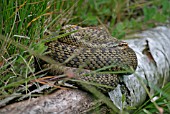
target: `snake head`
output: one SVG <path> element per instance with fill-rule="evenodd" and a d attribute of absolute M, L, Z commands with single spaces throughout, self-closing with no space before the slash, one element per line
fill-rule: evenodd
<path fill-rule="evenodd" d="M 118 47 L 121 49 L 125 49 L 129 48 L 128 43 L 123 41 L 121 41 L 118 43 Z"/>
<path fill-rule="evenodd" d="M 130 47 L 128 45 L 127 42 L 124 42 L 122 41 L 116 40 L 115 42 L 111 42 L 107 43 L 107 47 L 116 48 L 125 49 Z"/>

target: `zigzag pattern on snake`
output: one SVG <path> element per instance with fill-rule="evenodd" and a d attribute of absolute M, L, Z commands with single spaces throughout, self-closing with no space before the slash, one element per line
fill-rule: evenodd
<path fill-rule="evenodd" d="M 109 66 L 110 67 L 103 70 L 101 71 L 120 71 L 129 69 L 133 68 L 135 70 L 137 66 L 137 58 L 135 52 L 130 48 L 126 42 L 120 41 L 115 38 L 114 38 L 104 29 L 100 27 L 86 27 L 84 28 L 79 26 L 73 25 L 66 25 L 61 29 L 61 33 L 65 33 L 74 32 L 67 36 L 60 38 L 56 41 L 52 41 L 46 44 L 48 47 L 47 51 L 49 51 L 49 52 L 48 56 L 51 57 L 58 62 L 61 63 L 67 67 L 70 67 L 75 69 L 77 68 L 81 68 L 86 70 L 79 72 L 77 80 L 78 79 L 93 82 L 95 82 L 111 86 L 116 87 L 119 82 L 119 75 L 123 75 L 121 74 L 93 74 L 90 76 L 83 76 L 82 74 Z M 55 74 L 55 69 L 49 71 Z"/>

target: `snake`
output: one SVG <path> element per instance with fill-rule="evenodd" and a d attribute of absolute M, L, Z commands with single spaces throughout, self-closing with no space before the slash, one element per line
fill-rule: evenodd
<path fill-rule="evenodd" d="M 137 66 L 137 60 L 136 53 L 130 48 L 126 42 L 119 40 L 116 38 L 112 37 L 106 29 L 102 27 L 83 27 L 75 25 L 66 25 L 62 27 L 60 31 L 60 35 L 64 34 L 68 34 L 67 35 L 52 41 L 46 43 L 48 53 L 47 57 L 48 56 L 56 61 L 56 62 L 61 63 L 65 66 L 69 68 L 78 69 L 83 69 L 77 74 L 80 75 L 76 77 L 76 79 L 91 82 L 97 83 L 110 86 L 112 87 L 116 87 L 120 81 L 120 77 L 124 74 L 130 74 L 133 72 L 126 72 L 131 69 L 135 70 Z M 89 76 L 85 76 L 84 74 L 94 71 L 98 70 L 98 68 L 100 73 L 93 73 Z M 54 71 L 59 69 L 53 69 L 49 71 L 49 72 L 55 75 L 56 75 L 56 72 Z M 49 65 L 45 64 L 43 66 L 45 68 Z M 123 74 L 123 71 L 127 71 L 125 72 Z M 118 72 L 119 73 L 114 73 L 114 72 Z"/>

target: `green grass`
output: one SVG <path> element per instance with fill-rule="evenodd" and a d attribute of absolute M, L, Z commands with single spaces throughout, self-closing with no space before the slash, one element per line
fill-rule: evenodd
<path fill-rule="evenodd" d="M 46 36 L 44 33 L 46 29 L 52 31 L 56 31 L 60 29 L 62 25 L 69 24 L 74 24 L 84 26 L 96 26 L 103 25 L 108 29 L 111 34 L 119 39 L 126 38 L 127 35 L 159 25 L 166 24 L 166 22 L 170 17 L 170 4 L 169 0 L 149 0 L 151 1 L 140 0 L 135 2 L 131 2 L 127 0 L 49 0 L 28 0 L 1 0 L 0 3 L 0 42 L 0 72 L 1 76 L 0 85 L 0 100 L 8 96 L 17 91 L 20 86 L 23 85 L 27 88 L 27 84 L 33 79 L 40 77 L 34 74 L 33 60 L 34 62 L 33 56 L 37 56 L 45 61 L 47 58 L 43 56 L 46 49 L 43 43 L 47 41 Z M 154 113 L 159 112 L 151 102 L 148 102 L 136 111 L 136 113 Z M 169 96 L 164 96 L 156 103 L 163 108 L 166 113 L 170 112 Z M 51 60 L 46 60 L 49 61 L 54 62 Z"/>

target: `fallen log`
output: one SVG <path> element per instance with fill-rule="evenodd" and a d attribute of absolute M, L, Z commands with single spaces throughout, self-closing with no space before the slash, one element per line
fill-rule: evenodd
<path fill-rule="evenodd" d="M 165 84 L 169 82 L 170 78 L 170 52 L 169 48 L 170 42 L 170 29 L 167 27 L 162 27 L 164 26 L 160 27 L 157 27 L 153 29 L 149 30 L 143 32 L 138 34 L 134 34 L 134 35 L 130 37 L 137 37 L 137 39 L 127 40 L 127 43 L 128 41 L 130 47 L 134 49 L 137 55 L 138 61 L 138 66 L 136 72 L 133 74 L 128 76 L 124 76 L 123 82 L 124 82 L 130 93 L 130 95 L 125 97 L 127 97 L 131 100 L 128 105 L 130 106 L 140 106 L 145 100 L 147 96 L 147 95 L 145 87 L 147 87 L 150 91 L 151 96 L 155 93 L 155 88 L 160 88 L 164 87 Z M 115 105 L 121 109 L 122 109 L 123 104 L 122 106 L 121 98 L 122 94 L 119 88 L 118 86 L 118 88 L 111 92 L 109 94 L 112 100 L 115 104 Z M 142 82 L 145 82 L 145 85 L 142 84 Z M 127 105 L 128 104 L 124 102 L 125 104 L 123 105 Z"/>
<path fill-rule="evenodd" d="M 122 80 L 122 83 L 118 85 L 113 91 L 109 92 L 109 96 L 118 109 L 122 110 L 126 106 L 137 107 L 141 105 L 146 99 L 147 95 L 147 89 L 150 93 L 152 95 L 156 92 L 154 87 L 158 88 L 162 88 L 170 79 L 170 52 L 169 48 L 170 42 L 170 29 L 164 26 L 161 26 L 136 34 L 129 36 L 136 39 L 126 40 L 131 48 L 136 52 L 138 60 L 138 66 L 136 71 L 133 75 L 124 76 Z M 89 105 L 94 101 L 94 98 L 89 94 L 80 90 L 74 89 L 70 89 L 62 90 L 62 89 L 50 95 L 43 96 L 36 98 L 31 98 L 31 99 L 16 103 L 6 106 L 0 109 L 0 113 L 5 113 L 12 114 L 16 113 L 19 114 L 33 114 L 48 113 L 52 114 L 59 113 L 82 113 L 90 107 Z M 123 83 L 129 93 L 125 98 L 130 100 L 122 102 L 123 91 L 121 89 L 121 84 Z M 117 109 L 114 110 L 118 111 Z"/>

